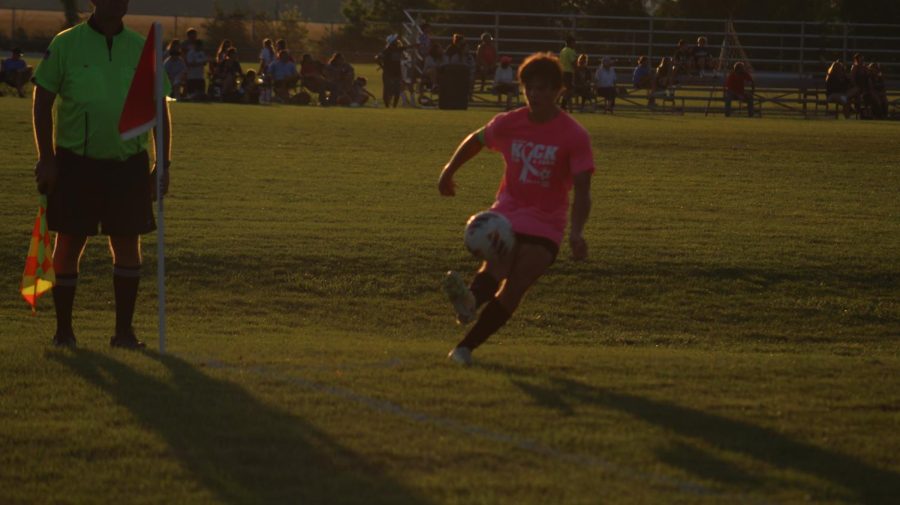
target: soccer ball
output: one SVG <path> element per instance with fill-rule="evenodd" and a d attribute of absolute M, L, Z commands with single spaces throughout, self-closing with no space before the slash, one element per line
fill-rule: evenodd
<path fill-rule="evenodd" d="M 515 238 L 510 222 L 502 215 L 496 212 L 484 211 L 470 217 L 467 223 L 464 240 L 467 249 L 478 259 L 492 261 L 502 258 L 514 248 Z"/>

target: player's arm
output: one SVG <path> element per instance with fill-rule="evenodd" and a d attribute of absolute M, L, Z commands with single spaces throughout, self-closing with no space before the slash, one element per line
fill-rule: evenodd
<path fill-rule="evenodd" d="M 572 250 L 572 255 L 575 260 L 584 260 L 587 256 L 587 245 L 583 235 L 584 227 L 590 214 L 591 204 L 590 188 L 591 186 L 591 172 L 583 172 L 574 176 L 573 180 L 574 186 L 574 195 L 571 215 L 570 246 Z"/>
<path fill-rule="evenodd" d="M 55 150 L 53 144 L 53 127 L 54 129 L 52 110 L 57 95 L 36 84 L 33 99 L 33 126 L 38 157 L 34 170 L 38 191 L 43 194 L 49 194 L 57 180 L 57 168 L 55 158 Z"/>
<path fill-rule="evenodd" d="M 457 170 L 468 161 L 480 152 L 484 145 L 484 128 L 481 128 L 466 137 L 457 148 L 448 163 L 444 166 L 439 179 L 439 192 L 444 196 L 455 196 L 455 184 L 453 177 Z"/>

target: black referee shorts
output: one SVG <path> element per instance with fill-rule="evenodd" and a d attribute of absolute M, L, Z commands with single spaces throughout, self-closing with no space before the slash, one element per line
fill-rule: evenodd
<path fill-rule="evenodd" d="M 149 170 L 149 158 L 146 151 L 137 154 L 124 161 L 100 160 L 84 157 L 67 150 L 59 148 L 56 153 L 56 162 L 58 170 L 58 178 L 53 190 L 48 197 L 47 219 L 49 229 L 64 234 L 93 236 L 99 233 L 106 235 L 138 235 L 148 233 L 156 229 L 152 208 L 151 180 Z"/>

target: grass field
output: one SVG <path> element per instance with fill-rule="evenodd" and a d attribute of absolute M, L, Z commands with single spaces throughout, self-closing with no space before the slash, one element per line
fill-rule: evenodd
<path fill-rule="evenodd" d="M 155 236 L 146 236 L 144 279 L 135 328 L 152 346 L 144 353 L 109 350 L 113 319 L 109 256 L 99 238 L 88 244 L 76 300 L 77 352 L 50 348 L 54 313 L 48 296 L 34 318 L 16 293 L 36 204 L 28 102 L 0 97 L 0 149 L 4 154 L 0 223 L 0 503 L 523 503 L 896 503 L 900 492 L 900 159 L 898 124 L 824 120 L 667 117 L 638 114 L 577 116 L 592 133 L 598 169 L 587 236 L 592 257 L 585 263 L 570 262 L 567 249 L 505 328 L 476 353 L 477 365 L 466 370 L 447 363 L 445 354 L 461 335 L 438 289 L 443 271 L 476 267 L 462 247 L 462 228 L 468 215 L 490 205 L 502 169 L 499 155 L 483 153 L 461 171 L 456 199 L 437 196 L 437 173 L 462 136 L 489 120 L 492 111 L 460 112 L 174 104 L 175 162 L 166 222 L 170 354 L 155 353 Z"/>

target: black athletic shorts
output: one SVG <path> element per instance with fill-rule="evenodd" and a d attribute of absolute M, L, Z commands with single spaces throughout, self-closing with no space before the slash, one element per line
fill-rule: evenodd
<path fill-rule="evenodd" d="M 56 153 L 56 162 L 58 170 L 58 178 L 54 188 L 48 197 L 47 219 L 49 229 L 65 234 L 93 236 L 98 234 L 98 226 L 103 235 L 138 235 L 150 232 L 156 229 L 152 208 L 151 180 L 149 170 L 149 158 L 146 151 L 137 154 L 124 161 L 98 160 L 81 156 L 67 150 L 59 148 Z"/>
<path fill-rule="evenodd" d="M 559 246 L 554 241 L 544 237 L 533 235 L 518 233 L 515 234 L 517 243 L 524 243 L 538 245 L 543 247 L 551 253 L 554 263 L 559 251 Z"/>

